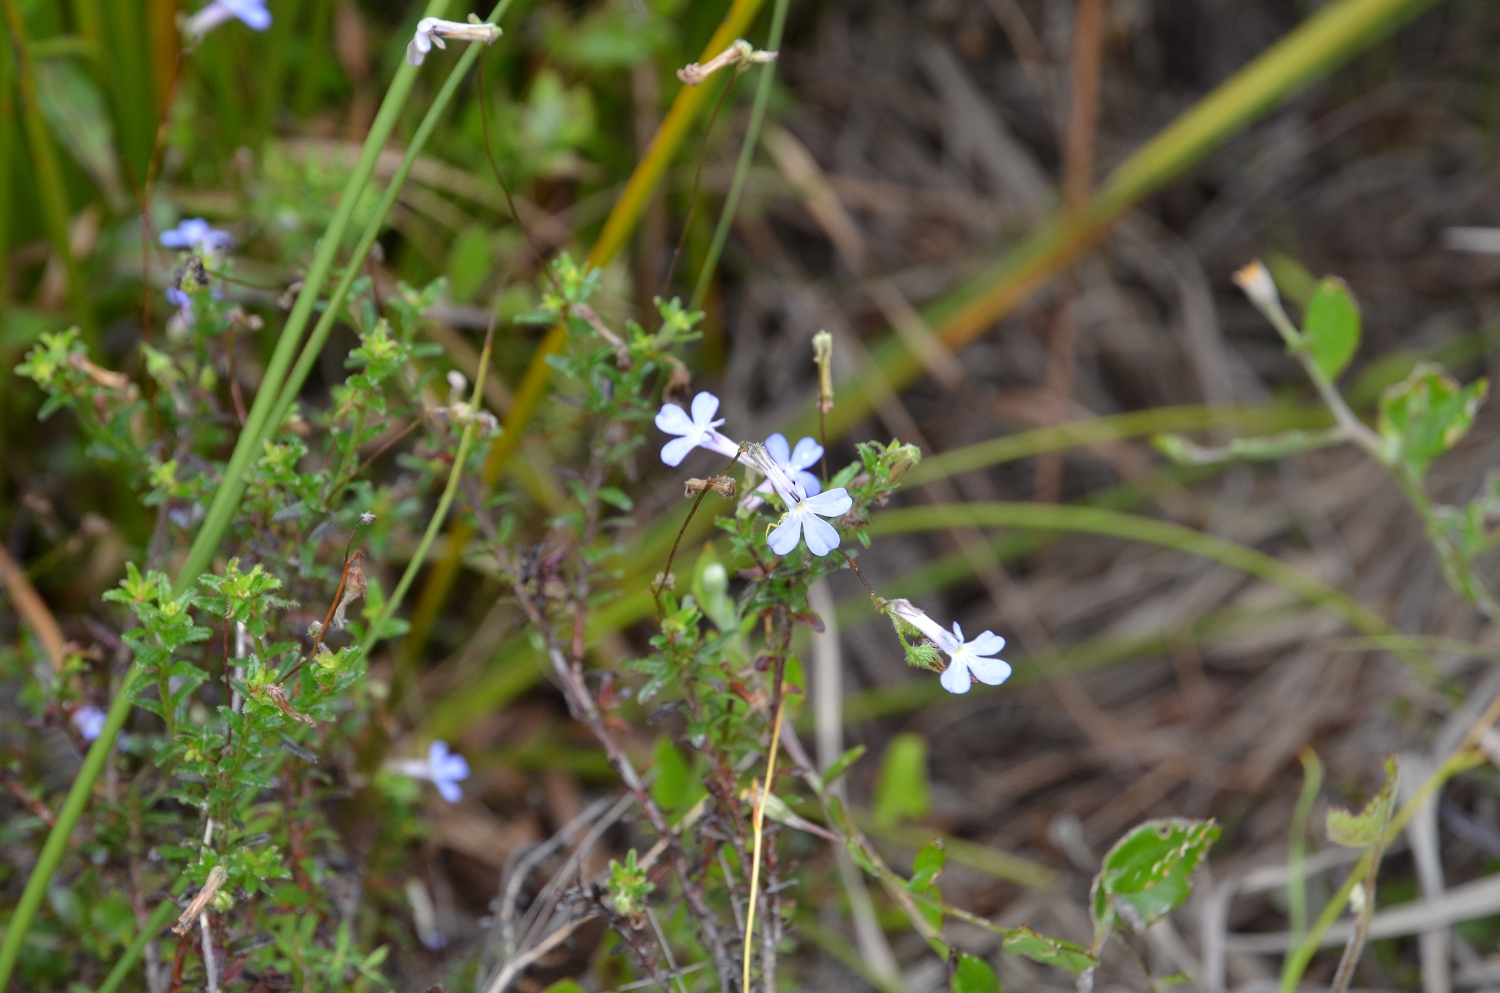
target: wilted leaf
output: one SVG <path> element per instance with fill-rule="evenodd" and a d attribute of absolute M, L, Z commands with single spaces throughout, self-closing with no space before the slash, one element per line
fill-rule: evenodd
<path fill-rule="evenodd" d="M 952 993 L 999 993 L 1000 987 L 998 977 L 988 963 L 978 957 L 964 953 L 959 953 L 958 962 L 952 978 L 951 987 Z"/>
<path fill-rule="evenodd" d="M 891 826 L 901 819 L 920 819 L 929 812 L 931 803 L 927 769 L 927 743 L 922 737 L 912 734 L 899 734 L 891 740 L 883 757 L 876 788 L 874 815 L 877 825 Z"/>
<path fill-rule="evenodd" d="M 1022 925 L 1005 937 L 1001 949 L 1008 954 L 1023 956 L 1038 963 L 1061 968 L 1076 976 L 1098 964 L 1098 960 L 1082 947 L 1071 942 L 1038 933 L 1028 926 Z"/>
<path fill-rule="evenodd" d="M 1395 800 L 1395 791 L 1398 779 L 1398 767 L 1394 759 L 1387 759 L 1386 764 L 1387 779 L 1381 789 L 1366 804 L 1358 814 L 1341 807 L 1333 807 L 1327 812 L 1326 826 L 1329 839 L 1335 843 L 1345 847 L 1361 849 L 1372 847 L 1381 841 L 1386 829 Z"/>
<path fill-rule="evenodd" d="M 1424 362 L 1418 364 L 1403 381 L 1387 389 L 1381 396 L 1379 430 L 1387 458 L 1393 462 L 1404 462 L 1416 476 L 1422 475 L 1432 460 L 1455 445 L 1467 432 L 1488 390 L 1488 380 L 1480 379 L 1462 388 L 1440 366 Z"/>
<path fill-rule="evenodd" d="M 1307 306 L 1304 321 L 1304 335 L 1312 363 L 1326 379 L 1332 382 L 1343 372 L 1359 345 L 1361 320 L 1359 310 L 1345 283 L 1336 277 L 1325 277 L 1317 285 Z"/>
<path fill-rule="evenodd" d="M 1091 911 L 1095 924 L 1097 945 L 1111 928 L 1118 912 L 1135 930 L 1147 927 L 1184 901 L 1190 892 L 1190 876 L 1221 832 L 1214 820 L 1201 821 L 1173 818 L 1146 822 L 1125 835 L 1106 855 L 1101 869 L 1094 879 L 1091 894 Z"/>

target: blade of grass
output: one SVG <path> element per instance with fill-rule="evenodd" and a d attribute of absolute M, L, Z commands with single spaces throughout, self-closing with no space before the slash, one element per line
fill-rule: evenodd
<path fill-rule="evenodd" d="M 1397 633 L 1382 616 L 1340 591 L 1275 558 L 1231 541 L 1165 521 L 1095 507 L 1044 505 L 1029 503 L 994 502 L 970 504 L 930 505 L 885 511 L 874 517 L 868 530 L 871 536 L 949 529 L 959 522 L 974 527 L 1010 527 L 1088 533 L 1157 545 L 1216 561 L 1286 589 L 1340 619 L 1364 635 L 1387 636 Z M 1407 646 L 1392 649 L 1425 684 L 1432 685 L 1437 675 L 1435 666 L 1425 655 Z"/>
<path fill-rule="evenodd" d="M 683 86 L 613 207 L 586 261 L 592 267 L 605 267 L 629 237 L 662 176 L 686 136 L 688 128 L 709 95 L 706 87 Z M 504 420 L 502 433 L 493 441 L 480 473 L 484 486 L 493 487 L 515 449 L 546 388 L 550 372 L 547 358 L 561 350 L 566 339 L 566 329 L 560 324 L 550 329 L 532 356 L 515 392 L 515 399 Z M 430 571 L 413 611 L 404 654 L 411 659 L 419 657 L 436 619 L 457 576 L 464 550 L 474 532 L 465 521 L 455 522 L 438 561 Z M 709 42 L 700 61 L 707 61 L 725 48 L 748 27 L 764 0 L 735 0 Z"/>
<path fill-rule="evenodd" d="M 765 112 L 770 97 L 777 61 L 770 61 L 762 67 L 744 140 L 727 196 L 707 254 L 703 262 L 688 309 L 693 312 L 700 308 L 706 296 L 729 233 L 729 229 L 737 212 L 743 190 L 758 143 Z M 766 45 L 768 51 L 779 52 L 782 40 L 789 0 L 776 0 Z"/>
<path fill-rule="evenodd" d="M 1048 452 L 1161 433 L 1220 428 L 1227 428 L 1256 433 L 1328 426 L 1333 419 L 1322 407 L 1188 405 L 1153 409 L 1072 422 L 1004 436 L 927 457 L 908 473 L 912 486 Z"/>
<path fill-rule="evenodd" d="M 1197 103 L 1122 163 L 1099 191 L 1079 212 L 1060 212 L 988 270 L 925 310 L 922 317 L 951 350 L 967 344 L 1096 244 L 1129 209 L 1186 171 L 1227 138 L 1266 114 L 1281 101 L 1317 77 L 1327 73 L 1436 2 L 1432 0 L 1340 0 L 1328 4 Z M 921 376 L 923 366 L 896 336 L 872 351 L 893 388 L 902 389 Z M 870 414 L 873 405 L 856 382 L 842 383 L 826 427 L 830 436 L 840 435 Z M 785 432 L 811 433 L 818 420 L 810 404 Z"/>
<path fill-rule="evenodd" d="M 1288 849 L 1288 907 L 1291 933 L 1295 942 L 1300 942 L 1307 929 L 1306 883 L 1303 868 L 1307 844 L 1307 831 L 1314 803 L 1321 787 L 1323 773 L 1321 760 L 1311 748 L 1305 748 L 1299 756 L 1304 772 L 1304 782 L 1293 812 Z"/>
<path fill-rule="evenodd" d="M 368 134 L 359 159 L 345 187 L 338 208 L 325 231 L 301 291 L 281 335 L 214 499 L 173 585 L 178 595 L 191 587 L 210 562 L 237 509 L 245 487 L 245 473 L 267 430 L 267 419 L 322 287 L 332 266 L 354 207 L 373 173 L 375 162 L 409 95 L 418 68 L 401 63 Z M 51 829 L 0 944 L 0 989 L 6 988 L 26 934 L 111 751 L 115 738 L 131 711 L 134 685 L 142 670 L 134 664 L 127 671 L 111 703 L 102 732 L 90 748 Z M 426 16 L 440 16 L 449 0 L 429 0 Z M 8 11 L 15 11 L 16 0 L 4 0 Z"/>
<path fill-rule="evenodd" d="M 18 0 L 3 0 L 22 115 L 46 230 L 54 254 L 64 271 L 74 316 L 90 346 L 96 344 L 96 330 L 83 283 L 71 249 L 69 233 L 70 209 L 61 169 L 51 137 L 40 111 L 28 38 Z"/>
<path fill-rule="evenodd" d="M 178 908 L 172 900 L 168 899 L 161 902 L 94 993 L 113 993 L 124 981 L 141 956 L 147 943 L 178 913 Z"/>

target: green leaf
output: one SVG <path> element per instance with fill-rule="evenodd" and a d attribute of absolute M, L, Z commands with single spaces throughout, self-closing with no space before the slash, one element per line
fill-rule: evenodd
<path fill-rule="evenodd" d="M 658 805 L 668 810 L 678 810 L 692 801 L 692 785 L 689 767 L 686 761 L 670 739 L 661 736 L 657 742 L 654 753 L 654 766 L 657 776 L 650 788 L 652 797 Z"/>
<path fill-rule="evenodd" d="M 946 860 L 946 853 L 941 841 L 934 840 L 921 848 L 914 859 L 913 874 L 908 885 L 913 892 L 925 893 L 930 889 L 943 870 Z"/>
<path fill-rule="evenodd" d="M 1184 901 L 1190 892 L 1190 877 L 1221 832 L 1214 820 L 1201 821 L 1173 818 L 1146 822 L 1126 834 L 1105 856 L 1101 870 L 1095 877 L 1091 892 L 1091 912 L 1096 928 L 1096 949 L 1107 935 L 1118 913 L 1135 931 L 1146 928 Z"/>
<path fill-rule="evenodd" d="M 1316 287 L 1306 309 L 1303 332 L 1307 348 L 1314 366 L 1330 382 L 1334 382 L 1347 366 L 1359 346 L 1361 321 L 1359 310 L 1345 283 L 1336 277 L 1325 277 Z"/>
<path fill-rule="evenodd" d="M 1453 447 L 1469 430 L 1479 406 L 1487 395 L 1488 381 L 1480 379 L 1462 388 L 1440 366 L 1422 361 L 1401 383 L 1387 389 L 1381 396 L 1379 430 L 1386 458 L 1392 464 L 1403 463 L 1415 475 L 1420 477 L 1434 458 Z"/>
<path fill-rule="evenodd" d="M 451 296 L 456 303 L 469 303 L 481 288 L 493 265 L 495 257 L 488 230 L 485 226 L 476 224 L 464 230 L 454 242 L 447 262 L 447 272 Z"/>
<path fill-rule="evenodd" d="M 1028 926 L 1022 925 L 1006 936 L 1002 943 L 1002 950 L 1008 954 L 1023 956 L 1037 963 L 1061 968 L 1076 976 L 1097 966 L 1099 960 L 1082 947 L 1067 941 L 1038 933 Z"/>
<path fill-rule="evenodd" d="M 867 750 L 866 746 L 858 745 L 847 750 L 832 763 L 823 775 L 824 787 L 829 787 L 851 768 L 853 764 L 863 757 Z"/>
<path fill-rule="evenodd" d="M 1398 765 L 1392 757 L 1386 761 L 1387 778 L 1383 786 L 1366 804 L 1358 814 L 1341 807 L 1330 808 L 1327 814 L 1326 827 L 1329 839 L 1340 846 L 1361 849 L 1369 848 L 1381 843 L 1393 808 L 1398 777 Z"/>
<path fill-rule="evenodd" d="M 577 982 L 572 979 L 563 979 L 554 983 L 546 988 L 542 993 L 584 993 L 583 989 Z"/>
<path fill-rule="evenodd" d="M 931 804 L 927 770 L 927 743 L 922 737 L 912 734 L 900 734 L 892 739 L 883 757 L 876 788 L 874 815 L 877 823 L 886 826 L 893 825 L 902 819 L 921 819 L 929 812 Z"/>
<path fill-rule="evenodd" d="M 952 993 L 1000 993 L 1000 985 L 997 976 L 987 962 L 975 956 L 964 953 L 959 953 L 957 966 L 952 977 L 951 986 Z"/>

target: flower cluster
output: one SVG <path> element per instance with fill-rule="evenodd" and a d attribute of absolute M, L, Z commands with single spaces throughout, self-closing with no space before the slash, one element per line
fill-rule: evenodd
<path fill-rule="evenodd" d="M 784 436 L 776 432 L 762 445 L 751 443 L 744 446 L 745 460 L 766 478 L 741 507 L 748 512 L 758 508 L 764 499 L 756 495 L 774 493 L 786 509 L 781 521 L 768 533 L 767 543 L 778 556 L 791 553 L 804 538 L 813 554 L 822 557 L 840 546 L 838 531 L 821 518 L 839 518 L 850 510 L 854 502 L 843 486 L 822 493 L 818 478 L 805 470 L 823 457 L 823 447 L 812 437 L 803 437 L 793 449 Z M 717 430 L 725 419 L 714 419 L 721 401 L 707 391 L 698 393 L 691 402 L 691 415 L 676 403 L 664 403 L 654 421 L 662 432 L 679 436 L 662 447 L 661 461 L 672 467 L 679 465 L 696 446 L 732 458 L 743 448 Z"/>
<path fill-rule="evenodd" d="M 968 693 L 974 679 L 991 686 L 1003 684 L 1012 673 L 1011 665 L 995 657 L 1007 644 L 1004 638 L 987 630 L 971 641 L 966 641 L 960 626 L 955 622 L 950 633 L 928 615 L 905 599 L 888 601 L 886 607 L 893 616 L 919 630 L 930 642 L 948 656 L 950 660 L 940 677 L 941 685 L 953 694 Z"/>

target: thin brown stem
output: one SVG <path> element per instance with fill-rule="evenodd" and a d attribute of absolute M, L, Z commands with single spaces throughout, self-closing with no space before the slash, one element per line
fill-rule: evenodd
<path fill-rule="evenodd" d="M 681 541 L 688 527 L 710 488 L 705 486 L 698 494 L 672 545 L 664 569 L 652 587 L 652 593 L 656 606 L 659 619 L 662 614 L 660 594 L 671 574 L 672 564 Z M 725 475 L 738 463 L 743 449 L 734 456 L 719 475 Z"/>

